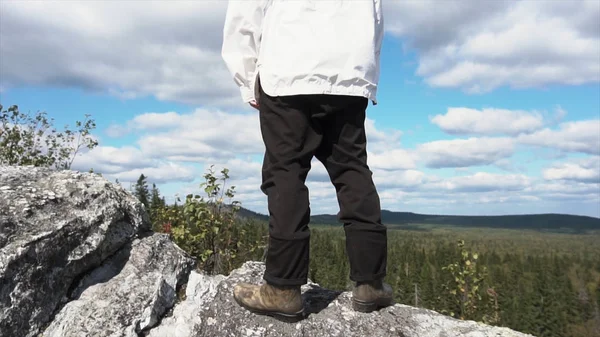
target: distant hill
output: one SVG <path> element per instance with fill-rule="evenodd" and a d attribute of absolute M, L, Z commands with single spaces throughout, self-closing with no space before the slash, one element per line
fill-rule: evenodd
<path fill-rule="evenodd" d="M 268 221 L 269 217 L 266 215 L 249 210 L 245 208 L 241 207 L 239 211 L 238 212 L 238 217 L 243 218 L 257 219 L 263 221 Z"/>
<path fill-rule="evenodd" d="M 383 210 L 382 215 L 383 223 L 398 228 L 405 226 L 409 227 L 415 224 L 427 224 L 445 226 L 450 226 L 490 228 L 519 229 L 560 232 L 575 232 L 579 233 L 598 230 L 600 232 L 600 219 L 595 217 L 561 214 L 538 214 L 516 215 L 488 216 L 431 215 L 408 212 L 398 212 Z M 329 224 L 338 224 L 337 215 L 325 214 L 311 216 L 311 223 L 324 225 Z M 268 221 L 268 216 L 242 208 L 239 215 L 243 217 Z"/>

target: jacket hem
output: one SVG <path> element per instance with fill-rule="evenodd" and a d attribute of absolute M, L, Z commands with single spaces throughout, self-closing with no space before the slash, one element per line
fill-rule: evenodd
<path fill-rule="evenodd" d="M 377 104 L 376 93 L 376 89 L 367 89 L 363 87 L 341 87 L 317 85 L 313 84 L 307 85 L 299 85 L 297 84 L 281 88 L 276 87 L 272 88 L 266 87 L 264 81 L 261 85 L 263 91 L 270 96 L 288 96 L 304 94 L 321 94 L 338 95 L 359 96 L 367 98 L 373 102 L 373 106 Z"/>

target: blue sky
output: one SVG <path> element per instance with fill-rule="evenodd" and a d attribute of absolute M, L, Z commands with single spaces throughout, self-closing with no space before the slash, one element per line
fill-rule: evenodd
<path fill-rule="evenodd" d="M 388 1 L 385 5 L 386 31 L 377 106 L 369 106 L 367 127 L 371 165 L 384 209 L 441 214 L 488 214 L 565 213 L 600 217 L 600 9 L 598 1 L 572 1 L 569 5 L 550 1 L 496 2 L 488 7 L 472 1 L 436 1 L 410 2 Z M 265 214 L 267 198 L 259 191 L 262 146 L 256 112 L 244 105 L 218 53 L 225 10 L 224 1 L 155 2 L 151 7 L 137 1 L 125 1 L 120 4 L 75 2 L 55 3 L 6 1 L 0 4 L 0 105 L 19 105 L 22 110 L 44 110 L 62 126 L 91 113 L 97 124 L 95 134 L 101 146 L 76 158 L 73 169 L 93 170 L 127 185 L 143 172 L 168 198 L 197 191 L 201 176 L 210 164 L 230 169 L 243 206 Z M 317 162 L 308 178 L 313 213 L 337 213 L 336 193 Z"/>

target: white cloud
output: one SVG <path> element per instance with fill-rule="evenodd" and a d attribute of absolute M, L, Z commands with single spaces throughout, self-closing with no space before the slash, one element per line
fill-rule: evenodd
<path fill-rule="evenodd" d="M 174 112 L 159 113 L 155 112 L 138 115 L 124 125 L 110 125 L 108 132 L 120 136 L 132 132 L 140 135 L 137 142 L 144 155 L 153 158 L 163 158 L 175 161 L 228 163 L 238 155 L 257 155 L 262 156 L 264 152 L 264 145 L 261 135 L 257 113 L 244 114 L 228 113 L 216 110 L 197 109 L 191 113 L 185 114 Z M 381 130 L 376 127 L 374 121 L 367 119 L 365 125 L 368 136 L 368 160 L 371 167 L 391 170 L 400 169 L 411 169 L 415 167 L 415 154 L 399 147 L 400 132 L 396 130 Z M 311 176 L 322 181 L 330 181 L 327 173 L 322 164 L 315 159 L 312 163 Z"/>
<path fill-rule="evenodd" d="M 309 189 L 309 195 L 311 199 L 318 201 L 327 205 L 326 207 L 330 207 L 330 205 L 337 205 L 337 201 L 336 190 L 330 182 L 308 181 L 306 184 Z"/>
<path fill-rule="evenodd" d="M 379 152 L 396 149 L 400 146 L 400 140 L 402 132 L 396 129 L 389 130 L 379 129 L 375 124 L 375 120 L 366 117 L 365 124 L 365 130 L 367 137 L 367 142 L 369 150 L 375 152 Z"/>
<path fill-rule="evenodd" d="M 141 150 L 148 156 L 166 158 L 170 160 L 195 162 L 213 159 L 218 160 L 233 158 L 237 155 L 248 154 L 260 154 L 264 153 L 264 148 L 257 114 L 235 114 L 212 110 L 198 109 L 189 114 L 178 114 L 170 112 L 165 114 L 156 113 L 139 115 L 133 121 L 128 124 L 143 133 L 137 141 Z M 156 129 L 166 119 L 170 120 L 159 130 Z"/>
<path fill-rule="evenodd" d="M 93 168 L 94 172 L 101 173 L 111 180 L 118 179 L 123 182 L 130 182 L 135 181 L 142 173 L 149 178 L 149 181 L 156 183 L 179 182 L 189 182 L 196 178 L 196 170 L 189 166 L 185 166 L 177 163 L 154 159 L 147 157 L 143 152 L 136 148 L 128 146 L 118 148 L 107 146 L 99 146 L 75 158 L 72 167 L 73 170 L 88 171 Z"/>
<path fill-rule="evenodd" d="M 426 175 L 422 172 L 418 170 L 398 170 L 394 171 L 373 169 L 373 179 L 377 187 L 382 189 L 399 188 L 406 191 L 417 189 L 427 181 Z"/>
<path fill-rule="evenodd" d="M 535 132 L 531 134 L 521 135 L 517 138 L 517 142 L 522 144 L 543 147 L 553 148 L 564 151 L 571 152 L 579 152 L 589 154 L 600 154 L 600 120 L 585 120 L 581 121 L 577 121 L 561 123 L 558 130 L 554 130 L 547 128 Z"/>
<path fill-rule="evenodd" d="M 555 164 L 553 167 L 548 168 L 543 171 L 543 177 L 548 180 L 569 180 L 587 183 L 600 183 L 600 157 L 597 156 L 580 160 L 574 162 L 560 163 Z"/>
<path fill-rule="evenodd" d="M 508 138 L 469 138 L 467 139 L 458 139 L 434 141 L 418 145 L 417 151 L 424 159 L 427 166 L 432 168 L 461 167 L 492 164 L 499 160 L 509 157 L 513 154 L 514 148 L 514 143 L 512 139 Z"/>
<path fill-rule="evenodd" d="M 170 128 L 179 126 L 182 122 L 182 116 L 175 112 L 166 112 L 164 113 L 146 113 L 139 115 L 135 116 L 129 123 L 128 121 L 128 126 L 131 128 L 143 130 L 157 130 Z"/>
<path fill-rule="evenodd" d="M 530 112 L 518 110 L 512 110 L 489 108 L 480 110 L 461 107 L 450 107 L 445 115 L 437 114 L 429 120 L 449 134 L 492 135 L 500 134 L 513 135 L 532 132 L 544 126 L 544 121 L 542 115 L 537 112 Z"/>
<path fill-rule="evenodd" d="M 155 166 L 139 168 L 135 169 L 122 171 L 117 173 L 109 175 L 122 181 L 136 181 L 142 173 L 145 175 L 150 183 L 156 183 L 158 184 L 170 182 L 190 182 L 199 177 L 196 169 L 176 163 L 170 162 L 166 162 L 162 163 L 159 163 Z"/>
<path fill-rule="evenodd" d="M 415 161 L 417 157 L 415 153 L 401 147 L 401 141 L 402 132 L 396 129 L 383 129 L 377 126 L 374 119 L 367 118 L 365 121 L 365 131 L 367 135 L 368 164 L 371 169 L 396 170 L 401 169 L 414 169 L 416 165 Z"/>
<path fill-rule="evenodd" d="M 141 2 L 87 1 L 50 2 L 40 1 L 5 1 L 1 2 L 0 43 L 2 54 L 0 87 L 4 90 L 21 85 L 44 85 L 82 88 L 93 91 L 108 93 L 124 99 L 154 95 L 157 99 L 207 105 L 241 105 L 239 93 L 220 56 L 223 23 L 227 2 L 220 0 L 199 1 L 158 1 L 149 6 Z M 410 47 L 418 51 L 418 75 L 432 86 L 457 87 L 472 92 L 485 92 L 504 85 L 523 87 L 596 82 L 600 79 L 600 5 L 599 1 L 506 1 L 450 0 L 444 1 L 425 0 L 421 1 L 389 1 L 384 3 L 387 31 L 404 39 Z"/>
<path fill-rule="evenodd" d="M 471 193 L 497 191 L 519 191 L 528 187 L 531 183 L 529 177 L 519 174 L 496 174 L 484 172 L 478 172 L 471 175 L 454 177 L 443 179 L 435 179 L 438 181 L 433 181 L 425 186 L 426 190 L 441 191 L 467 192 Z"/>
<path fill-rule="evenodd" d="M 111 124 L 105 129 L 104 130 L 104 134 L 109 137 L 112 138 L 118 138 L 127 135 L 130 131 L 126 126 L 115 124 Z"/>
<path fill-rule="evenodd" d="M 37 1 L 4 1 L 0 4 L 2 15 L 0 22 L 0 47 L 3 59 L 0 63 L 1 85 L 6 88 L 22 85 L 68 86 L 109 93 L 122 98 L 128 98 L 155 95 L 158 99 L 200 104 L 238 104 L 239 94 L 220 56 L 220 49 L 226 2 L 218 0 L 181 2 L 159 1 L 150 5 L 137 1 L 125 2 L 103 1 L 98 2 L 82 1 L 55 2 Z"/>
<path fill-rule="evenodd" d="M 248 178 L 255 178 L 261 176 L 262 168 L 262 162 L 253 161 L 251 159 L 233 158 L 228 160 L 220 162 L 208 163 L 203 163 L 206 164 L 214 165 L 213 169 L 219 177 L 222 174 L 220 173 L 225 167 L 229 170 L 228 174 L 232 180 L 242 180 Z"/>
<path fill-rule="evenodd" d="M 568 1 L 505 1 L 451 0 L 445 1 L 426 0 L 422 1 L 393 1 L 386 4 L 386 23 L 390 32 L 405 39 L 408 46 L 417 50 L 419 59 L 417 74 L 424 77 L 427 84 L 437 87 L 456 87 L 474 93 L 486 92 L 505 85 L 516 88 L 537 87 L 553 84 L 579 84 L 600 81 L 600 2 L 594 0 Z M 434 21 L 431 13 L 436 13 Z"/>
<path fill-rule="evenodd" d="M 311 162 L 311 169 L 307 177 L 307 181 L 324 182 L 330 182 L 329 174 L 328 173 L 324 166 L 321 162 L 314 158 Z"/>
<path fill-rule="evenodd" d="M 137 148 L 129 146 L 120 147 L 120 148 L 99 145 L 91 151 L 76 157 L 73 163 L 73 169 L 88 171 L 91 167 L 95 172 L 101 172 L 110 174 L 138 168 L 152 166 L 153 160 L 147 157 Z"/>
<path fill-rule="evenodd" d="M 233 158 L 237 155 L 262 155 L 264 151 L 264 145 L 261 134 L 258 116 L 256 112 L 241 114 L 224 112 L 219 110 L 197 109 L 190 113 L 167 112 L 163 113 L 158 112 L 146 113 L 138 115 L 123 125 L 112 125 L 105 131 L 112 136 L 121 136 L 132 132 L 139 135 L 138 142 L 140 149 L 145 155 L 155 158 L 165 158 L 170 160 L 196 162 L 216 161 L 220 162 Z M 394 169 L 403 168 L 415 168 L 414 154 L 399 148 L 401 133 L 397 130 L 379 130 L 372 119 L 367 119 L 365 124 L 368 140 L 369 164 L 376 168 Z M 327 173 L 318 161 L 314 159 L 313 163 L 318 171 L 315 176 L 322 176 Z"/>
<path fill-rule="evenodd" d="M 376 153 L 368 153 L 368 165 L 373 169 L 393 170 L 404 169 L 412 169 L 416 167 L 415 160 L 415 155 L 409 151 L 402 149 L 395 149 Z"/>
<path fill-rule="evenodd" d="M 530 188 L 529 193 L 537 195 L 545 202 L 555 201 L 562 202 L 574 202 L 576 205 L 586 203 L 591 203 L 596 206 L 596 210 L 600 211 L 600 188 L 600 183 L 596 182 L 581 182 L 570 180 L 556 180 L 554 181 L 540 182 L 534 185 Z M 600 218 L 600 213 L 593 215 Z"/>

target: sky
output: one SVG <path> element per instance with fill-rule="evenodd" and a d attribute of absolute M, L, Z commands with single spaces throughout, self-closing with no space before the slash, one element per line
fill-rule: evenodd
<path fill-rule="evenodd" d="M 384 5 L 385 30 L 377 105 L 367 109 L 368 162 L 384 209 L 431 214 L 483 215 L 550 213 L 563 213 L 600 217 L 600 0 L 573 1 L 385 0 Z M 18 105 L 21 111 L 46 111 L 59 127 L 91 115 L 98 127 L 93 132 L 100 145 L 77 156 L 71 169 L 87 171 L 91 168 L 112 181 L 118 179 L 126 188 L 143 173 L 171 203 L 177 195 L 201 192 L 199 185 L 211 164 L 218 171 L 228 167 L 237 197 L 245 208 L 267 214 L 266 197 L 260 190 L 261 164 L 264 149 L 258 122 L 258 112 L 243 104 L 238 90 L 220 55 L 226 0 L 181 1 L 40 1 L 0 0 L 0 105 Z M 307 180 L 312 214 L 338 213 L 335 191 L 322 165 L 316 159 Z"/>

